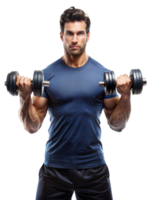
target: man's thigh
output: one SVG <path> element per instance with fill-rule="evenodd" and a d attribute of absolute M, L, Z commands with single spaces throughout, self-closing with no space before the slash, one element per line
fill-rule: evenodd
<path fill-rule="evenodd" d="M 106 164 L 103 165 L 99 167 L 87 169 L 79 169 L 75 171 L 74 172 L 74 177 L 75 191 L 76 199 L 79 200 L 113 200 L 112 194 L 110 181 L 109 176 L 109 170 Z"/>
<path fill-rule="evenodd" d="M 60 200 L 71 200 L 74 190 L 72 180 L 71 173 L 70 175 L 66 169 L 51 168 L 47 167 L 43 164 L 39 172 L 39 180 L 37 188 L 36 199 L 37 200 L 53 200 L 51 199 Z"/>

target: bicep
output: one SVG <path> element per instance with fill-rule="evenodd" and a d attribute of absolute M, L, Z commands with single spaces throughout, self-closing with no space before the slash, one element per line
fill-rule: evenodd
<path fill-rule="evenodd" d="M 39 117 L 41 122 L 43 122 L 44 119 L 46 115 L 48 106 L 48 99 L 46 98 L 35 96 L 33 96 L 32 99 L 32 105 L 34 106 Z"/>
<path fill-rule="evenodd" d="M 105 99 L 103 100 L 104 106 L 104 111 L 107 119 L 109 119 L 109 118 L 111 114 L 112 113 L 119 102 L 120 101 L 120 97 L 113 97 L 115 98 Z"/>

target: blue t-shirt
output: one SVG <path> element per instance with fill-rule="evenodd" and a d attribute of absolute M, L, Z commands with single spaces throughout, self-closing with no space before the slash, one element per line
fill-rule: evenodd
<path fill-rule="evenodd" d="M 112 98 L 118 96 L 117 91 L 116 91 L 115 95 L 105 95 L 103 87 L 99 87 L 99 82 L 103 80 L 103 75 L 105 71 L 111 71 L 104 67 L 99 63 L 95 60 L 89 56 L 88 60 L 83 66 L 76 68 L 71 67 L 65 64 L 62 57 L 48 66 L 43 70 L 44 76 L 44 80 L 49 80 L 50 84 L 49 87 L 45 87 L 44 90 L 43 97 L 49 99 L 48 109 L 51 124 L 48 130 L 49 138 L 46 144 L 45 153 L 45 157 L 44 164 L 49 167 L 71 169 L 83 169 L 95 167 L 105 164 L 105 162 L 101 139 L 100 115 L 102 112 L 104 106 L 103 103 L 103 99 Z"/>

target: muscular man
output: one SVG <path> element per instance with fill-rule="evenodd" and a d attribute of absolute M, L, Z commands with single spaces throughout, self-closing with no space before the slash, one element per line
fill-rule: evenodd
<path fill-rule="evenodd" d="M 42 97 L 34 96 L 31 100 L 31 79 L 19 76 L 17 78 L 17 84 L 19 92 L 21 106 L 19 110 L 19 115 L 25 129 L 30 133 L 34 133 L 39 130 L 48 110 L 50 117 L 50 126 L 48 130 L 49 138 L 46 144 L 45 155 L 45 160 L 39 171 L 39 179 L 36 196 L 36 200 L 51 200 L 55 199 L 62 200 L 71 200 L 74 190 L 77 200 L 113 200 L 109 176 L 109 170 L 104 158 L 103 149 L 101 141 L 101 130 L 99 117 L 102 112 L 103 108 L 110 128 L 116 131 L 121 132 L 125 127 L 131 111 L 130 96 L 131 81 L 127 75 L 122 75 L 117 78 L 117 90 L 115 95 L 105 95 L 104 88 L 98 86 L 99 81 L 103 81 L 103 77 L 104 71 L 110 71 L 91 57 L 86 54 L 86 45 L 90 37 L 90 19 L 82 10 L 72 7 L 64 11 L 60 18 L 60 26 L 61 30 L 60 35 L 64 48 L 64 55 L 48 66 L 43 71 L 44 75 L 44 79 L 50 81 L 49 87 L 44 87 L 44 92 Z M 94 50 L 98 51 L 97 43 Z M 117 91 L 121 94 L 121 98 L 119 98 Z"/>

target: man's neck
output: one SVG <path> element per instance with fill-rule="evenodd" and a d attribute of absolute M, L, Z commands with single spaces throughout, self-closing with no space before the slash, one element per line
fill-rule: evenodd
<path fill-rule="evenodd" d="M 89 57 L 86 53 L 85 55 L 74 56 L 70 56 L 69 54 L 69 56 L 65 55 L 62 57 L 63 62 L 67 65 L 71 67 L 76 68 L 83 66 L 87 61 Z"/>

